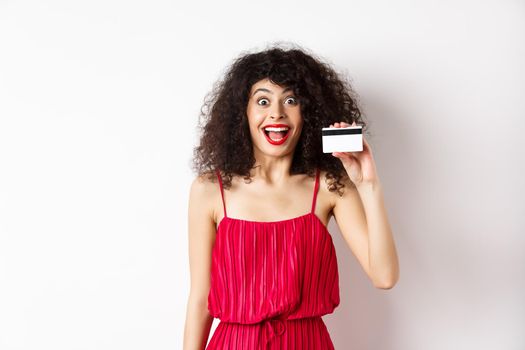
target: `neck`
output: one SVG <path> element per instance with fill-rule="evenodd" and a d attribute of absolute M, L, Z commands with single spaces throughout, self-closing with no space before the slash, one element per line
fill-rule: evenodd
<path fill-rule="evenodd" d="M 256 160 L 255 164 L 251 171 L 251 176 L 262 179 L 269 183 L 282 183 L 287 181 L 290 177 L 290 171 L 292 162 L 293 154 L 290 154 L 282 156 L 273 156 L 259 153 L 254 155 Z"/>

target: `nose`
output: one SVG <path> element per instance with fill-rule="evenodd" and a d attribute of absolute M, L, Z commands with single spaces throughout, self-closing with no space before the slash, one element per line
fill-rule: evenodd
<path fill-rule="evenodd" d="M 270 116 L 272 119 L 279 119 L 283 117 L 284 117 L 284 113 L 283 106 L 279 104 L 278 104 L 269 112 L 271 113 Z"/>

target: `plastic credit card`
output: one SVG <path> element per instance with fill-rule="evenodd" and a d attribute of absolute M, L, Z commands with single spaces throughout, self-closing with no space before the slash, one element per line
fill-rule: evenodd
<path fill-rule="evenodd" d="M 322 139 L 323 153 L 342 152 L 356 152 L 363 151 L 362 126 L 349 126 L 351 127 L 329 128 L 331 127 L 322 128 Z"/>

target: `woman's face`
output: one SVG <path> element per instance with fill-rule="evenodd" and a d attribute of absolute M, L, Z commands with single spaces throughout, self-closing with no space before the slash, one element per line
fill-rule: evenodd
<path fill-rule="evenodd" d="M 291 88 L 284 87 L 274 84 L 268 79 L 263 79 L 254 84 L 251 89 L 247 107 L 247 114 L 252 141 L 254 148 L 265 154 L 274 155 L 281 155 L 292 154 L 299 139 L 301 133 L 303 122 L 299 101 Z"/>

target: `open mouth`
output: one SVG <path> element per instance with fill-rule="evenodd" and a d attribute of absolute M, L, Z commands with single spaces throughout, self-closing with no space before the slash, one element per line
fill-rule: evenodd
<path fill-rule="evenodd" d="M 287 139 L 290 129 L 291 128 L 283 127 L 267 127 L 263 129 L 263 131 L 268 141 L 273 144 L 281 144 Z"/>

